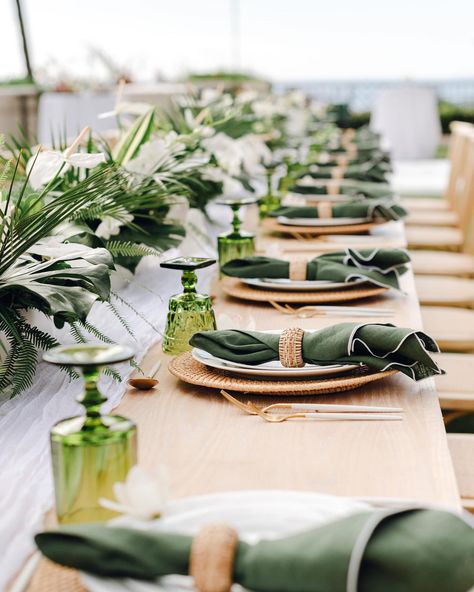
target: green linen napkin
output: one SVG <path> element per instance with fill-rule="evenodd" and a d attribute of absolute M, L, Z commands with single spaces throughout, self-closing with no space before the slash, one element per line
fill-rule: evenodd
<path fill-rule="evenodd" d="M 302 353 L 305 363 L 320 365 L 341 364 L 364 364 L 378 371 L 395 369 L 415 380 L 419 380 L 435 375 L 444 373 L 430 357 L 429 352 L 438 352 L 439 348 L 434 340 L 423 332 L 390 324 L 353 323 L 349 322 L 336 324 L 317 331 L 304 333 L 302 344 Z M 190 345 L 204 350 L 216 357 L 233 362 L 255 365 L 278 360 L 280 334 L 251 331 L 233 330 L 197 332 L 190 340 Z"/>
<path fill-rule="evenodd" d="M 399 220 L 405 217 L 407 213 L 403 207 L 391 200 L 358 200 L 347 202 L 331 204 L 332 218 L 369 218 L 373 220 L 382 219 L 387 221 L 394 220 Z M 283 206 L 269 213 L 272 217 L 284 216 L 288 218 L 319 218 L 318 209 L 316 206 Z"/>
<path fill-rule="evenodd" d="M 262 540 L 253 545 L 238 541 L 233 568 L 233 581 L 256 592 L 466 592 L 474 583 L 474 531 L 468 517 L 463 518 L 451 513 L 439 510 L 410 509 L 393 511 L 381 510 L 357 513 L 300 533 L 276 540 Z M 150 580 L 169 574 L 184 575 L 188 573 L 192 537 L 154 530 L 138 530 L 84 523 L 36 535 L 36 544 L 44 555 L 57 563 L 105 577 Z"/>
<path fill-rule="evenodd" d="M 306 275 L 306 280 L 323 280 L 335 282 L 348 282 L 363 279 L 372 284 L 389 288 L 399 289 L 398 275 L 408 270 L 405 264 L 410 259 L 406 251 L 400 250 L 383 249 L 388 253 L 385 260 L 380 249 L 378 255 L 372 251 L 364 259 L 364 254 L 354 250 L 352 255 L 346 251 L 331 253 L 315 257 L 307 262 Z M 225 275 L 242 278 L 270 278 L 274 279 L 290 277 L 290 263 L 284 260 L 262 256 L 253 256 L 232 260 L 224 264 L 221 268 L 221 272 Z M 385 269 L 377 268 L 368 261 L 375 261 L 382 265 L 386 265 Z M 391 251 L 399 251 L 397 260 L 397 254 Z"/>
<path fill-rule="evenodd" d="M 388 167 L 384 164 L 370 162 L 366 162 L 361 164 L 353 164 L 348 166 L 344 171 L 343 178 L 348 179 L 353 179 L 362 181 L 366 181 L 386 183 L 387 181 Z M 307 174 L 313 178 L 318 179 L 323 179 L 332 178 L 333 166 L 317 165 L 311 165 L 308 173 Z"/>
<path fill-rule="evenodd" d="M 354 180 L 342 180 L 338 182 L 339 184 L 339 193 L 346 195 L 362 195 L 368 198 L 381 199 L 379 198 L 393 197 L 393 192 L 388 184 L 382 183 L 365 182 Z M 295 185 L 290 187 L 291 192 L 303 194 L 327 194 L 327 185 Z"/>

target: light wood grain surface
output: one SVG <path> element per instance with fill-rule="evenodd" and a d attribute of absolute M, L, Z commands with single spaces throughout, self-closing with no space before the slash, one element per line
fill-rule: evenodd
<path fill-rule="evenodd" d="M 116 411 L 133 419 L 138 424 L 140 464 L 150 468 L 160 463 L 167 464 L 171 474 L 172 496 L 178 497 L 237 489 L 297 489 L 353 496 L 407 498 L 459 507 L 459 497 L 433 379 L 415 383 L 401 375 L 351 393 L 323 397 L 325 401 L 400 406 L 404 409 L 405 419 L 401 422 L 309 422 L 267 424 L 258 418 L 244 415 L 215 392 L 182 383 L 168 373 L 166 360 L 158 343 L 149 353 L 144 362 L 145 368 L 152 366 L 160 356 L 165 362 L 160 372 L 160 387 L 154 395 L 129 391 Z M 248 303 L 225 296 L 216 281 L 212 289 L 217 317 L 224 312 L 235 319 L 236 326 L 245 327 L 252 321 L 261 330 L 290 327 L 317 328 L 348 320 L 334 317 L 306 319 L 297 319 L 282 314 L 266 304 Z M 403 277 L 404 295 L 390 293 L 385 297 L 360 302 L 360 306 L 396 309 L 395 318 L 385 320 L 403 326 L 421 328 L 421 321 L 412 273 Z M 259 243 L 264 247 L 278 239 L 268 238 Z M 263 404 L 270 399 L 253 397 Z M 319 400 L 314 397 L 303 400 Z"/>
<path fill-rule="evenodd" d="M 222 398 L 218 392 L 185 384 L 174 378 L 167 369 L 168 357 L 161 352 L 161 344 L 156 344 L 147 354 L 142 364 L 145 373 L 160 358 L 164 362 L 158 376 L 160 384 L 157 390 L 146 393 L 130 389 L 115 412 L 126 416 L 137 422 L 139 433 L 139 464 L 146 468 L 167 464 L 171 480 L 171 497 L 176 498 L 222 491 L 253 489 L 281 489 L 311 491 L 368 498 L 393 498 L 460 508 L 460 499 L 433 378 L 417 383 L 398 375 L 359 390 L 328 396 L 298 398 L 298 401 L 317 401 L 395 406 L 404 408 L 404 420 L 400 422 L 323 422 L 309 421 L 269 424 L 256 417 L 245 415 Z M 217 318 L 223 313 L 232 318 L 236 327 L 246 328 L 251 322 L 260 330 L 291 327 L 318 328 L 351 319 L 332 317 L 297 319 L 283 314 L 264 303 L 249 303 L 226 296 L 215 281 L 211 291 Z M 379 298 L 360 301 L 352 306 L 396 309 L 395 317 L 384 319 L 367 318 L 367 322 L 391 322 L 400 326 L 421 328 L 421 318 L 412 272 L 405 274 L 402 282 L 405 295 L 390 292 Z M 344 243 L 330 241 L 291 241 L 264 234 L 259 239 L 259 249 L 265 251 L 268 246 L 278 244 L 288 256 L 311 257 L 322 251 L 343 249 Z M 389 233 L 375 237 L 355 237 L 346 244 L 356 247 L 405 246 L 400 224 L 394 224 Z M 272 401 L 269 397 L 241 396 L 263 405 Z M 51 578 L 50 592 L 62 591 L 58 578 Z M 27 592 L 44 592 L 35 578 L 30 585 Z M 43 560 L 39 572 L 43 575 L 48 566 Z"/>

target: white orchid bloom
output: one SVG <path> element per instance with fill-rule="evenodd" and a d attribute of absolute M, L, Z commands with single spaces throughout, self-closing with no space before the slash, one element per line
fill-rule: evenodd
<path fill-rule="evenodd" d="M 160 517 L 166 504 L 169 495 L 168 476 L 166 468 L 161 464 L 155 472 L 151 473 L 136 465 L 129 471 L 125 482 L 117 482 L 113 485 L 113 489 L 116 501 L 100 498 L 99 503 L 102 507 L 143 520 L 151 520 Z"/>
<path fill-rule="evenodd" d="M 242 151 L 239 142 L 233 139 L 225 133 L 221 132 L 211 137 L 204 139 L 202 142 L 204 149 L 211 154 L 214 155 L 220 167 L 229 175 L 236 176 L 240 174 L 243 157 Z"/>
<path fill-rule="evenodd" d="M 120 219 L 110 216 L 104 216 L 101 222 L 96 230 L 96 235 L 101 238 L 107 240 L 111 238 L 111 236 L 115 236 L 119 234 L 122 227 L 128 222 L 132 222 L 134 218 L 132 214 L 124 211 L 124 212 L 120 214 Z"/>
<path fill-rule="evenodd" d="M 42 151 L 28 160 L 26 171 L 29 176 L 29 182 L 34 191 L 45 185 L 55 177 L 60 171 L 62 175 L 70 168 L 75 167 L 89 169 L 93 168 L 106 161 L 103 153 L 88 154 L 75 152 L 87 133 L 89 133 L 90 128 L 85 127 L 73 143 L 64 152 L 51 150 Z"/>

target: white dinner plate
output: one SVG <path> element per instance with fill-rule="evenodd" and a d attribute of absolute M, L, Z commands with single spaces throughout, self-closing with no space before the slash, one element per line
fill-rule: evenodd
<path fill-rule="evenodd" d="M 368 217 L 360 218 L 342 217 L 334 218 L 289 218 L 285 216 L 277 216 L 277 222 L 283 225 L 289 226 L 328 227 L 335 227 L 343 225 L 354 225 L 366 223 L 372 221 L 372 219 Z"/>
<path fill-rule="evenodd" d="M 131 527 L 190 535 L 195 535 L 201 527 L 211 523 L 224 523 L 234 527 L 243 541 L 253 544 L 262 539 L 273 539 L 292 535 L 354 513 L 370 510 L 370 504 L 358 500 L 316 493 L 267 490 L 269 491 L 244 491 L 220 493 L 193 497 L 171 502 L 166 506 L 161 519 L 149 523 L 137 522 L 129 518 L 122 518 L 115 521 L 116 526 Z M 167 576 L 152 582 L 146 582 L 129 579 L 118 579 L 104 578 L 81 572 L 82 584 L 91 592 L 166 592 L 195 591 L 191 578 L 184 576 Z M 232 592 L 243 591 L 240 586 L 232 586 Z"/>
<path fill-rule="evenodd" d="M 304 280 L 300 281 L 283 278 L 240 278 L 242 283 L 258 288 L 269 289 L 273 289 L 287 291 L 321 291 L 335 289 L 341 289 L 350 288 L 364 283 L 368 280 L 362 279 L 358 279 L 348 282 L 334 282 L 323 280 Z"/>
<path fill-rule="evenodd" d="M 197 361 L 210 367 L 236 374 L 262 376 L 280 379 L 281 378 L 288 378 L 299 379 L 305 377 L 321 376 L 339 374 L 348 372 L 359 366 L 356 364 L 343 365 L 341 364 L 334 364 L 323 366 L 308 364 L 300 368 L 289 368 L 283 367 L 279 361 L 268 362 L 257 366 L 234 362 L 218 358 L 203 350 L 198 348 L 193 348 L 192 355 Z"/>
<path fill-rule="evenodd" d="M 338 194 L 334 195 L 326 194 L 303 194 L 295 192 L 289 192 L 286 196 L 283 204 L 284 206 L 286 198 L 290 198 L 294 200 L 299 199 L 304 200 L 304 202 L 312 201 L 315 202 L 345 202 L 354 201 L 355 196 L 347 194 Z"/>

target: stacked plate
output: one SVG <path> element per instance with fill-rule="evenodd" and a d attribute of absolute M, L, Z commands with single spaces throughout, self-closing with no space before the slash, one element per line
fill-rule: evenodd
<path fill-rule="evenodd" d="M 325 280 L 292 280 L 285 278 L 240 278 L 242 283 L 256 288 L 289 291 L 318 291 L 347 289 L 367 282 L 363 279 L 357 279 L 347 282 L 333 282 Z"/>
<path fill-rule="evenodd" d="M 274 380 L 285 379 L 289 379 L 300 380 L 304 378 L 312 377 L 316 378 L 348 373 L 359 366 L 352 364 L 351 365 L 335 364 L 320 366 L 312 364 L 307 364 L 300 368 L 289 368 L 283 367 L 279 361 L 274 361 L 255 365 L 233 362 L 216 357 L 205 351 L 197 348 L 192 349 L 192 355 L 195 360 L 209 367 L 232 374 L 247 376 L 259 376 Z"/>
<path fill-rule="evenodd" d="M 309 227 L 333 227 L 353 225 L 364 224 L 372 222 L 372 218 L 368 217 L 358 218 L 349 217 L 327 218 L 289 218 L 285 216 L 278 216 L 276 221 L 280 224 L 286 226 L 296 226 L 300 227 L 304 226 Z"/>

